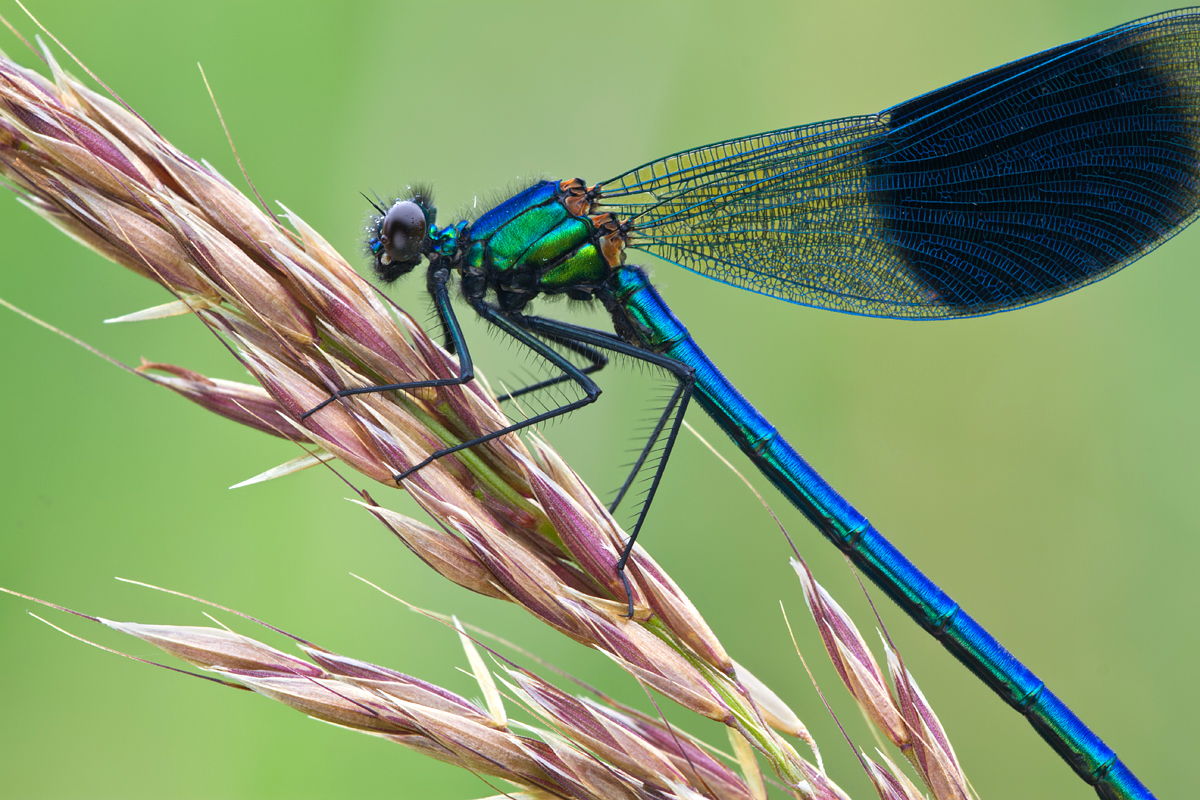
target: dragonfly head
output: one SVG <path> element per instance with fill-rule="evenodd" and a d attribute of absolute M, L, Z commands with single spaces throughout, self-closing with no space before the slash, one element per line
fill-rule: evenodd
<path fill-rule="evenodd" d="M 368 224 L 368 236 L 367 247 L 373 257 L 375 274 L 384 283 L 391 283 L 412 271 L 429 251 L 431 244 L 430 232 L 435 232 L 436 209 L 432 204 L 428 190 L 420 188 L 411 192 L 409 196 L 398 200 L 385 210 L 381 206 L 375 205 L 378 214 L 372 215 Z"/>

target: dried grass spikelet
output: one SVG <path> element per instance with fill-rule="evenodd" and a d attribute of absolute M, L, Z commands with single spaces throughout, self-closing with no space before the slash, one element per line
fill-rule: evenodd
<path fill-rule="evenodd" d="M 532 450 L 509 434 L 430 465 L 401 483 L 437 524 L 431 526 L 379 506 L 365 490 L 358 501 L 436 573 L 476 593 L 514 603 L 569 637 L 608 656 L 636 679 L 693 712 L 725 724 L 743 756 L 743 776 L 720 764 L 676 730 L 568 695 L 523 670 L 505 668 L 507 690 L 555 729 L 536 740 L 514 733 L 493 705 L 486 710 L 431 684 L 305 645 L 309 663 L 221 630 L 110 624 L 319 719 L 380 735 L 480 773 L 505 777 L 533 796 L 758 798 L 763 792 L 750 747 L 763 757 L 792 796 L 830 800 L 847 797 L 820 769 L 801 757 L 785 735 L 815 746 L 803 723 L 774 693 L 733 662 L 700 614 L 670 577 L 639 547 L 628 564 L 635 618 L 624 618 L 627 599 L 614 570 L 625 536 L 596 497 L 547 445 L 532 436 Z M 192 313 L 223 339 L 260 386 L 212 379 L 178 366 L 145 362 L 137 372 L 223 417 L 299 444 L 305 453 L 272 474 L 281 474 L 335 458 L 388 489 L 396 488 L 396 476 L 436 450 L 503 427 L 507 420 L 482 380 L 460 386 L 349 396 L 302 420 L 302 414 L 342 388 L 455 377 L 457 362 L 399 309 L 390 308 L 318 234 L 285 208 L 291 231 L 246 198 L 210 166 L 183 155 L 132 110 L 91 90 L 63 71 L 47 51 L 53 82 L 0 56 L 0 170 L 28 207 L 77 241 L 166 288 L 173 299 L 125 321 Z M 879 720 L 912 761 L 916 741 L 934 741 L 914 763 L 930 787 L 947 785 L 944 734 L 912 703 Z M 871 775 L 882 796 L 909 797 L 911 784 L 889 763 L 891 774 L 872 764 Z M 852 688 L 857 698 L 872 681 L 859 679 Z"/>
<path fill-rule="evenodd" d="M 971 797 L 970 787 L 939 719 L 889 642 L 883 640 L 889 671 L 895 688 L 893 692 L 855 624 L 824 588 L 820 587 L 803 561 L 793 560 L 793 566 L 801 582 L 806 600 L 828 653 L 840 678 L 863 712 L 912 765 L 937 800 L 966 800 Z M 886 796 L 885 788 L 899 797 L 906 796 L 907 788 L 900 783 L 893 785 L 885 778 L 886 774 L 878 765 L 871 764 L 869 771 L 878 789 Z M 903 776 L 888 763 L 896 781 Z"/>
<path fill-rule="evenodd" d="M 303 641 L 297 641 L 308 660 L 295 657 L 252 639 L 218 628 L 143 625 L 100 620 L 109 627 L 134 636 L 218 676 L 223 682 L 249 689 L 320 720 L 390 740 L 480 775 L 499 777 L 537 795 L 587 800 L 712 797 L 716 800 L 756 800 L 743 778 L 687 738 L 659 724 L 597 703 L 578 700 L 519 667 L 502 666 L 506 690 L 550 727 L 520 733 L 509 720 L 501 693 L 472 641 L 463 635 L 462 640 L 486 703 L 482 706 L 444 688 L 380 666 L 343 656 Z"/>

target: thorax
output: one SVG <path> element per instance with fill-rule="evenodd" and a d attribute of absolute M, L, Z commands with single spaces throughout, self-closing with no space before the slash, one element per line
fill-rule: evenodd
<path fill-rule="evenodd" d="M 592 299 L 596 291 L 624 261 L 625 234 L 611 213 L 593 214 L 593 197 L 580 178 L 561 181 L 542 181 L 504 201 L 461 230 L 458 242 L 458 267 L 467 296 L 492 289 L 502 310 L 517 311 L 539 294 L 564 294 L 575 299 Z"/>

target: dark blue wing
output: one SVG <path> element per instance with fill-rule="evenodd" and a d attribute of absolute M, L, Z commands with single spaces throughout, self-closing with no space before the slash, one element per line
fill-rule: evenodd
<path fill-rule="evenodd" d="M 649 252 L 711 278 L 796 303 L 877 317 L 938 318 L 980 315 L 1036 303 L 1106 277 L 1148 252 L 1194 220 L 1200 203 L 1200 10 L 1190 9 L 1150 17 L 992 69 L 871 116 L 842 119 L 719 143 L 652 162 L 601 184 L 604 207 L 635 222 L 630 247 Z"/>

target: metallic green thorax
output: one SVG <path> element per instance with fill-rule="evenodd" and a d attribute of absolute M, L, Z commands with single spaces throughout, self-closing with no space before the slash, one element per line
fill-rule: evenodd
<path fill-rule="evenodd" d="M 464 271 L 487 275 L 492 288 L 518 305 L 540 293 L 553 294 L 569 293 L 588 297 L 621 261 L 621 248 L 615 244 L 612 215 L 588 216 L 591 204 L 582 181 L 577 180 L 543 181 L 518 194 L 486 213 L 464 231 L 462 241 Z"/>

